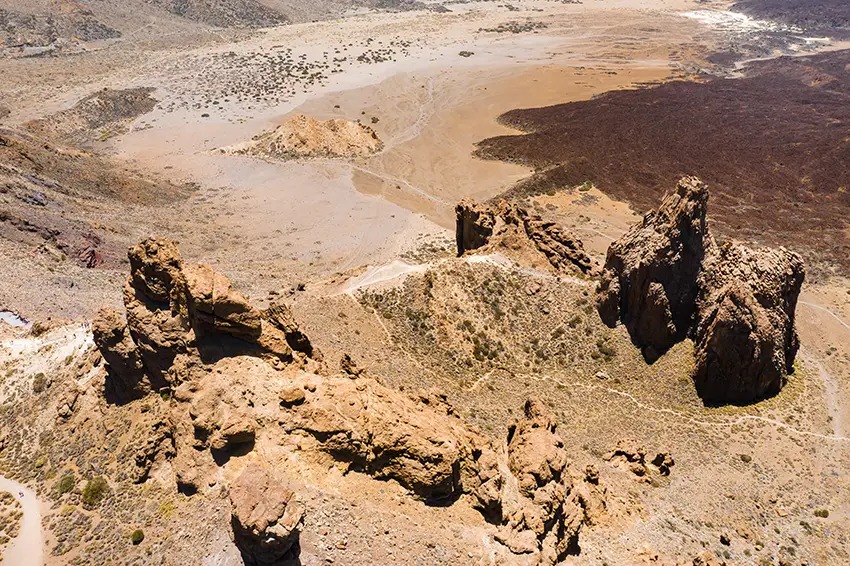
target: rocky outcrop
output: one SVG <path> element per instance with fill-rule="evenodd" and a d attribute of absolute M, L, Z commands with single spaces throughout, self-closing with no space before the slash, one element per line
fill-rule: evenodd
<path fill-rule="evenodd" d="M 599 475 L 595 468 L 586 469 L 585 480 L 590 485 L 583 486 L 575 482 L 568 467 L 568 459 L 563 440 L 556 434 L 556 423 L 544 405 L 538 401 L 530 400 L 525 403 L 523 418 L 509 427 L 507 442 L 508 469 L 512 477 L 506 481 L 502 502 L 505 514 L 505 525 L 497 538 L 515 553 L 532 555 L 534 564 L 551 565 L 560 562 L 567 554 L 579 552 L 578 537 L 582 526 L 589 521 L 587 509 L 598 518 L 605 506 L 596 496 L 602 492 L 598 488 Z"/>
<path fill-rule="evenodd" d="M 443 396 L 437 394 L 421 396 L 415 400 L 383 386 L 371 379 L 332 377 L 316 380 L 307 375 L 298 382 L 306 390 L 305 400 L 291 409 L 292 413 L 286 426 L 291 431 L 306 431 L 318 441 L 320 448 L 340 460 L 350 462 L 353 467 L 380 479 L 394 479 L 422 498 L 428 500 L 451 500 L 465 493 L 477 493 L 483 508 L 491 508 L 498 499 L 498 486 L 487 485 L 491 482 L 498 483 L 498 474 L 494 471 L 496 460 L 487 442 L 464 425 Z"/>
<path fill-rule="evenodd" d="M 794 321 L 794 311 L 804 276 L 802 261 L 798 255 L 783 249 L 752 250 L 740 245 L 717 245 L 709 232 L 706 220 L 708 190 L 697 178 L 685 178 L 680 181 L 675 193 L 665 198 L 658 210 L 649 213 L 622 238 L 610 246 L 597 295 L 597 308 L 603 322 L 612 327 L 622 322 L 648 361 L 653 362 L 674 344 L 687 337 L 694 339 L 696 362 L 693 377 L 698 393 L 707 402 L 749 402 L 780 390 L 793 366 L 798 344 Z"/>
<path fill-rule="evenodd" d="M 99 311 L 92 323 L 92 330 L 94 341 L 107 364 L 108 370 L 105 385 L 105 396 L 110 402 L 123 403 L 142 396 L 149 392 L 150 388 L 147 382 L 140 354 L 130 335 L 127 325 L 119 313 L 112 309 L 106 308 Z"/>
<path fill-rule="evenodd" d="M 456 207 L 456 237 L 458 256 L 468 252 L 481 249 L 507 251 L 514 254 L 519 253 L 542 254 L 551 266 L 559 272 L 577 271 L 581 273 L 591 273 L 594 269 L 594 263 L 584 250 L 581 240 L 566 232 L 557 223 L 544 221 L 538 216 L 530 214 L 526 209 L 501 200 L 492 205 L 481 204 L 469 199 L 463 199 Z"/>
<path fill-rule="evenodd" d="M 261 316 L 260 311 L 251 306 L 243 295 L 233 290 L 228 279 L 204 263 L 184 268 L 189 309 L 192 314 L 192 325 L 199 336 L 220 333 L 224 333 L 250 341 L 257 341 L 262 331 Z"/>
<path fill-rule="evenodd" d="M 132 453 L 132 460 L 135 466 L 132 472 L 132 480 L 136 483 L 142 483 L 146 481 L 157 466 L 173 459 L 176 454 L 174 445 L 175 429 L 173 422 L 167 415 L 159 414 L 155 411 L 144 412 L 141 419 L 135 424 L 129 449 Z"/>
<path fill-rule="evenodd" d="M 287 343 L 292 350 L 300 352 L 309 357 L 320 359 L 319 353 L 314 349 L 312 344 L 307 335 L 302 332 L 290 309 L 285 304 L 281 303 L 272 302 L 266 310 L 262 312 L 262 316 L 276 328 L 283 332 Z"/>
<path fill-rule="evenodd" d="M 238 353 L 251 353 L 284 361 L 292 361 L 291 341 L 305 352 L 313 352 L 308 339 L 299 330 L 286 307 L 277 305 L 264 313 L 252 306 L 245 297 L 233 289 L 228 279 L 207 265 L 184 265 L 177 247 L 170 240 L 150 238 L 129 249 L 131 273 L 123 291 L 127 322 L 125 326 L 115 311 L 103 311 L 95 321 L 95 340 L 109 367 L 108 391 L 115 399 L 125 401 L 143 394 L 148 390 L 175 385 L 174 366 L 179 355 L 210 360 Z"/>
<path fill-rule="evenodd" d="M 230 487 L 231 519 L 234 541 L 239 549 L 247 566 L 259 566 L 280 564 L 282 560 L 296 554 L 299 532 L 302 526 L 305 509 L 291 489 L 273 477 L 268 470 L 256 464 L 250 464 L 237 478 Z"/>
<path fill-rule="evenodd" d="M 785 383 L 800 344 L 795 327 L 795 313 L 797 301 L 805 275 L 800 256 L 783 248 L 754 250 L 738 245 L 726 245 L 704 266 L 698 282 L 700 293 L 698 299 L 699 321 L 695 334 L 696 366 L 693 380 L 702 399 L 713 402 L 745 402 L 777 393 Z"/>
<path fill-rule="evenodd" d="M 597 297 L 599 313 L 604 323 L 613 328 L 620 321 L 626 326 L 635 344 L 641 347 L 647 360 L 654 361 L 674 344 L 686 337 L 693 324 L 696 308 L 697 290 L 695 284 L 704 258 L 712 253 L 715 245 L 708 231 L 706 216 L 708 192 L 704 184 L 694 178 L 685 178 L 679 182 L 675 192 L 664 199 L 658 209 L 650 212 L 621 238 L 609 246 Z"/>

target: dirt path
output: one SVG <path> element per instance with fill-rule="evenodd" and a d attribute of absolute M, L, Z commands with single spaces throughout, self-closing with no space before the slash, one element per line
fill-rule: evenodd
<path fill-rule="evenodd" d="M 38 500 L 36 494 L 24 485 L 4 477 L 0 476 L 0 490 L 10 492 L 22 506 L 23 516 L 19 535 L 12 540 L 2 557 L 4 563 L 16 566 L 43 566 L 44 562 L 43 555 L 43 546 L 44 542 L 41 524 L 41 517 Z"/>

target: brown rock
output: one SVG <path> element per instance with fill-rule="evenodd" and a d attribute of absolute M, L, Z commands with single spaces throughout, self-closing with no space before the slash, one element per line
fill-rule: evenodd
<path fill-rule="evenodd" d="M 185 281 L 182 272 L 183 263 L 179 251 L 174 243 L 167 239 L 148 238 L 139 244 L 130 248 L 128 254 L 130 262 L 132 286 L 152 300 L 161 303 L 170 303 L 174 293 L 181 291 Z"/>
<path fill-rule="evenodd" d="M 314 357 L 314 349 L 308 337 L 301 330 L 291 311 L 285 304 L 272 302 L 266 310 L 262 312 L 263 317 L 284 333 L 289 347 L 310 357 Z"/>
<path fill-rule="evenodd" d="M 92 330 L 94 341 L 107 364 L 107 375 L 105 385 L 105 396 L 110 402 L 123 403 L 143 396 L 151 389 L 145 377 L 141 356 L 131 337 L 126 323 L 116 311 L 110 308 L 100 309 L 92 324 Z"/>
<path fill-rule="evenodd" d="M 359 368 L 349 354 L 345 353 L 340 360 L 340 370 L 347 375 L 354 377 L 359 377 L 363 373 L 363 369 Z"/>
<path fill-rule="evenodd" d="M 695 556 L 692 562 L 694 566 L 725 566 L 726 563 L 718 559 L 716 555 L 713 552 L 706 550 Z"/>
<path fill-rule="evenodd" d="M 661 474 L 666 476 L 670 474 L 670 468 L 674 465 L 674 461 L 672 457 L 669 453 L 663 452 L 658 454 L 652 459 L 652 464 L 657 467 Z"/>
<path fill-rule="evenodd" d="M 468 430 L 447 405 L 432 399 L 415 401 L 366 378 L 355 380 L 339 377 L 330 377 L 321 381 L 306 402 L 292 409 L 290 429 L 307 431 L 318 440 L 322 449 L 338 459 L 350 462 L 354 467 L 380 479 L 394 479 L 426 500 L 454 499 L 464 493 L 481 493 L 482 507 L 494 505 L 493 497 L 499 490 L 492 487 L 502 479 L 491 467 L 496 467 L 496 460 L 484 439 Z"/>
<path fill-rule="evenodd" d="M 510 204 L 503 200 L 491 205 L 480 204 L 470 199 L 463 199 L 456 207 L 456 242 L 459 256 L 470 251 L 497 246 L 503 250 L 510 250 L 521 253 L 524 249 L 533 254 L 542 254 L 553 268 L 562 272 L 577 271 L 581 273 L 591 273 L 594 269 L 594 262 L 585 252 L 581 241 L 567 232 L 556 223 L 544 221 L 538 216 L 530 214 L 526 209 Z"/>
<path fill-rule="evenodd" d="M 298 500 L 293 491 L 274 478 L 266 469 L 251 463 L 237 478 L 230 487 L 231 518 L 234 540 L 247 566 L 279 564 L 283 559 L 297 555 L 298 548 L 297 542 L 304 515 L 304 507 Z"/>
<path fill-rule="evenodd" d="M 199 336 L 220 333 L 225 333 L 249 341 L 257 341 L 262 331 L 261 312 L 250 305 L 243 295 L 233 290 L 229 280 L 206 264 L 187 266 L 184 270 L 187 284 L 188 305 L 192 318 L 192 325 Z"/>
<path fill-rule="evenodd" d="M 623 321 L 634 343 L 641 348 L 647 360 L 653 361 L 686 336 L 691 328 L 695 314 L 697 290 L 695 284 L 704 257 L 711 253 L 715 245 L 709 233 L 705 217 L 709 191 L 698 179 L 692 177 L 679 180 L 676 192 L 666 197 L 658 209 L 651 211 L 625 235 L 609 247 L 597 296 L 597 308 L 604 323 L 612 327 Z"/>
<path fill-rule="evenodd" d="M 456 205 L 456 237 L 458 256 L 462 255 L 468 251 L 475 250 L 484 246 L 489 242 L 496 224 L 496 218 L 494 212 L 487 206 L 470 199 L 464 199 Z"/>
<path fill-rule="evenodd" d="M 287 386 L 280 390 L 279 397 L 281 404 L 287 407 L 291 407 L 295 405 L 299 405 L 305 401 L 306 397 L 303 387 L 291 386 Z"/>
<path fill-rule="evenodd" d="M 175 429 L 174 425 L 167 416 L 155 414 L 145 414 L 143 419 L 135 425 L 136 432 L 133 436 L 132 446 L 135 451 L 134 459 L 135 467 L 132 479 L 136 483 L 141 483 L 147 480 L 155 466 L 173 458 L 176 454 L 174 441 Z"/>
<path fill-rule="evenodd" d="M 536 553 L 538 564 L 552 565 L 560 561 L 568 554 L 578 552 L 579 531 L 586 520 L 584 500 L 580 490 L 574 486 L 567 467 L 567 456 L 563 441 L 556 433 L 556 425 L 544 404 L 530 399 L 524 405 L 524 418 L 509 427 L 507 444 L 508 468 L 516 480 L 516 492 L 506 487 L 502 503 L 505 510 L 505 527 L 496 537 L 515 553 Z M 507 487 L 515 482 L 506 482 Z"/>
<path fill-rule="evenodd" d="M 746 402 L 778 393 L 793 370 L 793 363 L 799 344 L 795 326 L 796 303 L 804 278 L 804 269 L 800 256 L 783 248 L 754 250 L 730 244 L 706 264 L 699 279 L 700 295 L 698 301 L 700 317 L 695 340 L 696 363 L 694 378 L 697 391 L 704 400 L 712 402 Z"/>
<path fill-rule="evenodd" d="M 784 384 L 799 346 L 794 323 L 797 298 L 804 278 L 803 264 L 799 256 L 782 248 L 754 250 L 738 245 L 717 246 L 709 232 L 706 221 L 708 191 L 697 178 L 685 178 L 679 182 L 676 193 L 665 198 L 658 210 L 649 213 L 622 238 L 611 245 L 597 295 L 597 309 L 603 321 L 612 328 L 621 320 L 648 361 L 652 362 L 675 343 L 688 336 L 694 338 L 696 362 L 693 377 L 698 394 L 707 402 L 749 402 L 778 392 Z"/>

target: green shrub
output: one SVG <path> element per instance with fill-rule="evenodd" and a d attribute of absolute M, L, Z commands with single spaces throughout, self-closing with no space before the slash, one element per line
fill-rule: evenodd
<path fill-rule="evenodd" d="M 138 545 L 144 540 L 145 536 L 141 529 L 136 529 L 131 533 L 130 538 L 133 545 Z"/>
<path fill-rule="evenodd" d="M 819 509 L 814 511 L 814 515 L 820 518 L 828 518 L 829 516 L 829 511 L 826 509 Z"/>
<path fill-rule="evenodd" d="M 74 489 L 75 485 L 75 477 L 73 472 L 70 472 L 63 475 L 57 485 L 57 490 L 60 495 L 65 494 L 70 492 Z"/>
<path fill-rule="evenodd" d="M 109 486 L 106 479 L 102 476 L 98 476 L 89 481 L 88 481 L 82 493 L 82 499 L 85 506 L 90 508 L 99 505 L 104 498 L 109 494 Z"/>

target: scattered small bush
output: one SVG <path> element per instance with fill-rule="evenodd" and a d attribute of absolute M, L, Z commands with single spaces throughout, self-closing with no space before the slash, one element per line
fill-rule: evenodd
<path fill-rule="evenodd" d="M 136 529 L 131 533 L 130 538 L 133 545 L 138 545 L 144 540 L 145 536 L 141 529 Z"/>
<path fill-rule="evenodd" d="M 71 492 L 74 488 L 76 483 L 75 480 L 74 472 L 70 472 L 63 475 L 57 485 L 57 490 L 60 495 L 65 494 Z"/>
<path fill-rule="evenodd" d="M 88 481 L 82 493 L 82 499 L 85 506 L 89 508 L 95 507 L 100 504 L 102 500 L 106 497 L 109 491 L 109 486 L 107 480 L 102 476 L 98 476 Z"/>
<path fill-rule="evenodd" d="M 829 516 L 829 511 L 826 509 L 819 509 L 814 511 L 814 515 L 820 518 L 828 518 Z"/>
<path fill-rule="evenodd" d="M 44 373 L 39 372 L 34 376 L 33 381 L 33 389 L 34 393 L 39 394 L 43 392 L 48 386 L 48 382 L 47 378 Z"/>

